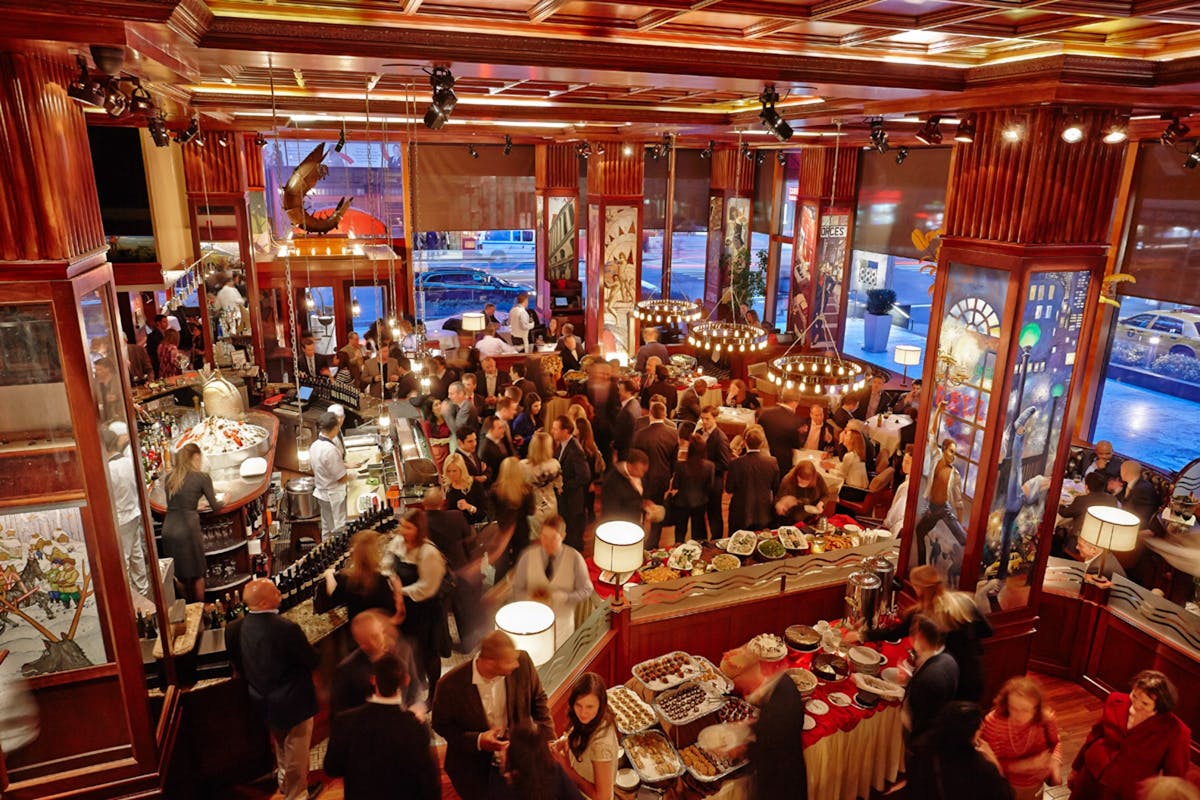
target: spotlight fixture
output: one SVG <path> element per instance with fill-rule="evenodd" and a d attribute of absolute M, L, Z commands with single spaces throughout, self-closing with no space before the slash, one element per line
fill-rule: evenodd
<path fill-rule="evenodd" d="M 479 159 L 479 154 L 474 145 L 469 143 L 468 148 L 468 153 L 471 158 L 475 159 Z"/>
<path fill-rule="evenodd" d="M 119 79 L 109 78 L 106 84 L 103 106 L 106 112 L 114 118 L 119 118 L 125 115 L 129 109 L 129 103 L 128 98 L 121 89 Z"/>
<path fill-rule="evenodd" d="M 1190 130 L 1190 128 L 1182 123 L 1177 116 L 1170 116 L 1164 115 L 1163 118 L 1170 121 L 1161 135 L 1159 140 L 1166 145 L 1174 145 L 1181 138 L 1186 137 Z"/>
<path fill-rule="evenodd" d="M 673 147 L 671 134 L 665 132 L 662 136 L 662 142 L 659 146 L 659 156 L 667 156 L 671 151 Z"/>
<path fill-rule="evenodd" d="M 135 77 L 132 80 L 134 87 L 130 96 L 129 107 L 132 112 L 136 114 L 143 114 L 148 115 L 153 113 L 157 110 L 153 99 L 149 93 L 141 84 L 139 79 Z"/>
<path fill-rule="evenodd" d="M 1117 114 L 1110 122 L 1106 124 L 1102 137 L 1103 142 L 1110 144 L 1118 144 L 1127 140 L 1128 136 L 1129 115 Z"/>
<path fill-rule="evenodd" d="M 306 289 L 305 294 L 304 302 L 306 309 L 311 311 L 315 309 L 315 300 L 311 293 L 311 291 Z"/>
<path fill-rule="evenodd" d="M 80 73 L 68 86 L 68 96 L 75 100 L 85 104 L 100 107 L 104 105 L 106 95 L 104 85 L 100 80 L 92 78 L 89 74 L 86 62 L 82 56 L 77 54 L 76 58 Z"/>
<path fill-rule="evenodd" d="M 165 116 L 161 112 L 147 119 L 147 127 L 149 132 L 156 147 L 167 147 L 170 142 L 170 136 L 167 128 Z"/>
<path fill-rule="evenodd" d="M 433 89 L 432 103 L 424 116 L 424 125 L 431 130 L 439 130 L 446 124 L 457 103 L 457 98 L 453 90 L 455 80 L 451 72 L 447 67 L 433 67 L 430 76 L 430 82 Z"/>
<path fill-rule="evenodd" d="M 605 155 L 606 149 L 603 143 L 597 143 L 593 149 L 593 152 L 598 155 Z"/>
<path fill-rule="evenodd" d="M 762 108 L 759 117 L 764 127 L 780 141 L 788 141 L 793 135 L 793 129 L 775 109 L 775 104 L 779 101 L 780 97 L 773 84 L 767 84 L 759 97 Z"/>
<path fill-rule="evenodd" d="M 181 146 L 198 139 L 200 131 L 199 122 L 199 117 L 193 116 L 187 128 L 176 135 L 176 140 Z"/>
<path fill-rule="evenodd" d="M 781 166 L 787 166 L 787 154 L 783 151 L 778 151 L 776 157 L 777 163 Z"/>
<path fill-rule="evenodd" d="M 256 132 L 254 139 L 254 144 L 261 148 L 266 146 L 267 140 L 265 136 L 260 132 Z"/>
<path fill-rule="evenodd" d="M 740 146 L 740 154 L 747 160 L 754 160 L 754 154 L 747 143 L 743 142 Z"/>
<path fill-rule="evenodd" d="M 1182 166 L 1188 169 L 1196 169 L 1200 164 L 1200 141 L 1197 142 L 1193 150 L 1187 157 Z"/>
<path fill-rule="evenodd" d="M 1078 115 L 1073 115 L 1060 132 L 1060 136 L 1063 141 L 1069 144 L 1074 144 L 1083 140 L 1085 131 L 1082 123 Z"/>
<path fill-rule="evenodd" d="M 581 141 L 576 144 L 576 152 L 578 157 L 587 160 L 590 156 L 592 151 L 589 143 L 585 141 Z"/>
<path fill-rule="evenodd" d="M 884 127 L 884 122 L 883 118 L 876 118 L 870 121 L 870 132 L 869 137 L 873 147 L 878 153 L 884 153 L 889 150 L 888 135 Z"/>
<path fill-rule="evenodd" d="M 705 148 L 700 151 L 700 157 L 703 159 L 710 159 L 712 156 L 714 148 L 714 143 L 711 139 Z"/>
<path fill-rule="evenodd" d="M 1006 142 L 1013 143 L 1021 141 L 1024 136 L 1024 124 L 1018 119 L 1011 119 L 1004 127 L 1001 133 L 1002 137 Z"/>
<path fill-rule="evenodd" d="M 506 134 L 504 137 L 504 143 L 503 154 L 506 156 L 512 155 L 511 154 L 513 146 L 512 140 L 510 135 Z"/>
<path fill-rule="evenodd" d="M 928 119 L 916 133 L 915 138 L 920 142 L 927 145 L 935 145 L 941 143 L 943 137 L 940 128 L 940 115 L 932 115 Z"/>
<path fill-rule="evenodd" d="M 222 147 L 228 147 L 228 137 L 226 133 L 222 132 L 217 135 L 217 140 L 218 144 Z"/>
<path fill-rule="evenodd" d="M 766 160 L 766 152 L 762 150 L 757 150 L 755 158 L 755 163 L 760 166 L 764 164 Z"/>
<path fill-rule="evenodd" d="M 974 114 L 970 114 L 963 118 L 958 125 L 954 138 L 955 142 L 966 143 L 973 143 L 976 135 L 976 118 Z"/>
<path fill-rule="evenodd" d="M 909 153 L 907 146 L 902 146 L 897 149 L 895 159 L 897 165 L 903 164 Z"/>

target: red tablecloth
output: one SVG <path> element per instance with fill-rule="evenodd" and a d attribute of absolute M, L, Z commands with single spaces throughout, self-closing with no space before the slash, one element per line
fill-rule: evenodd
<path fill-rule="evenodd" d="M 614 584 L 601 582 L 599 578 L 601 570 L 591 558 L 585 558 L 591 582 L 597 594 L 603 601 L 612 598 L 615 594 L 616 588 Z M 635 572 L 626 582 L 626 586 L 640 583 L 640 576 Z"/>

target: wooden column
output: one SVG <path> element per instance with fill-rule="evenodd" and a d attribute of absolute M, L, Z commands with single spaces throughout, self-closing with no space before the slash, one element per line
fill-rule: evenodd
<path fill-rule="evenodd" d="M 539 312 L 544 320 L 554 313 L 551 300 L 556 287 L 565 287 L 564 281 L 575 282 L 579 281 L 578 230 L 579 201 L 578 158 L 571 143 L 536 144 L 535 159 L 535 181 L 537 209 L 536 254 L 536 286 Z M 573 314 L 569 313 L 557 315 L 569 321 Z M 575 312 L 582 323 L 582 313 Z"/>
<path fill-rule="evenodd" d="M 638 348 L 636 321 L 631 314 L 640 296 L 642 211 L 644 174 L 644 157 L 642 147 L 633 148 L 631 155 L 625 155 L 620 141 L 592 142 L 592 154 L 588 163 L 587 283 L 588 295 L 586 302 L 586 339 L 589 350 L 598 346 L 601 353 L 624 351 L 632 355 Z"/>
<path fill-rule="evenodd" d="M 744 249 L 748 255 L 752 226 L 755 161 L 745 158 L 738 148 L 729 147 L 714 150 L 712 157 L 712 172 L 710 181 L 709 212 L 704 303 L 710 308 L 728 300 L 725 293 L 730 284 L 730 263 L 737 253 Z"/>
<path fill-rule="evenodd" d="M 997 633 L 988 641 L 986 699 L 1003 679 L 1026 670 L 1071 431 L 1068 416 L 1091 358 L 1086 342 L 1096 314 L 1124 148 L 1103 143 L 1098 135 L 1103 121 L 1100 112 L 1079 112 L 1086 138 L 1072 145 L 1061 140 L 1060 131 L 1074 111 L 1040 108 L 1025 114 L 1025 139 L 1009 143 L 1001 134 L 1011 115 L 1005 111 L 980 113 L 975 142 L 955 145 L 925 364 L 923 406 L 918 419 L 901 559 L 905 571 L 927 556 L 955 587 L 974 593 Z M 956 441 L 964 507 L 955 515 L 967 535 L 965 543 L 956 545 L 950 527 L 925 511 L 924 496 L 945 439 Z"/>

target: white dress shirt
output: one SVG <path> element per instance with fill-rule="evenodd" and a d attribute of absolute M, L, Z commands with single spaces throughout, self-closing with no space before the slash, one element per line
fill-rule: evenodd
<path fill-rule="evenodd" d="M 533 329 L 533 325 L 527 310 L 524 306 L 519 305 L 515 305 L 510 312 L 510 316 L 508 321 L 512 337 L 515 339 L 525 340 L 528 345 L 529 332 Z"/>
<path fill-rule="evenodd" d="M 478 691 L 483 708 L 490 728 L 503 730 L 507 728 L 507 694 L 505 676 L 499 675 L 491 679 L 485 679 L 477 669 L 477 657 L 472 662 L 472 682 Z"/>
<path fill-rule="evenodd" d="M 321 435 L 310 447 L 310 462 L 314 479 L 314 497 L 320 500 L 328 501 L 341 500 L 346 496 L 347 486 L 340 479 L 348 473 L 340 450 L 335 442 Z"/>
<path fill-rule="evenodd" d="M 494 336 L 489 336 L 485 335 L 476 343 L 475 347 L 481 358 L 490 357 L 494 357 L 505 354 L 511 354 L 519 352 L 517 348 Z"/>
<path fill-rule="evenodd" d="M 110 479 L 110 487 L 112 492 L 118 524 L 125 525 L 140 517 L 139 493 L 131 455 L 127 447 L 120 455 L 112 457 L 108 462 L 108 468 Z"/>

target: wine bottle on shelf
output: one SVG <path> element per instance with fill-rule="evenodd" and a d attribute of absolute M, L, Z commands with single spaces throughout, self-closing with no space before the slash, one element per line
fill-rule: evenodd
<path fill-rule="evenodd" d="M 213 612 L 212 616 L 214 629 L 219 629 L 225 627 L 225 616 L 220 599 L 218 597 L 213 604 Z"/>
<path fill-rule="evenodd" d="M 137 634 L 139 639 L 144 639 L 148 638 L 146 634 L 146 623 L 145 618 L 142 612 L 138 611 L 136 615 L 136 624 Z"/>

